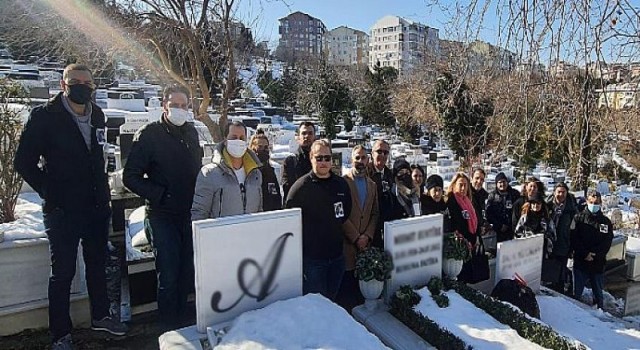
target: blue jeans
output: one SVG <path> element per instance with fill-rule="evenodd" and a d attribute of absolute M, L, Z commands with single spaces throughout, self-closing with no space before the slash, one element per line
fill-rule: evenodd
<path fill-rule="evenodd" d="M 189 217 L 169 217 L 152 215 L 145 218 L 145 232 L 153 247 L 157 277 L 157 298 L 160 320 L 164 325 L 172 327 L 181 325 L 185 314 L 188 293 L 194 288 L 194 265 L 191 221 Z"/>
<path fill-rule="evenodd" d="M 107 252 L 108 229 L 110 213 L 110 209 L 106 207 L 98 212 L 86 215 L 78 216 L 59 208 L 43 214 L 43 219 L 46 233 L 48 237 L 51 262 L 51 273 L 48 286 L 49 312 L 49 326 L 52 340 L 55 341 L 71 332 L 72 322 L 69 313 L 71 284 L 76 272 L 76 262 L 78 250 L 78 243 L 82 243 L 87 286 L 91 308 L 91 317 L 95 320 L 99 320 L 109 315 L 109 304 L 107 293 L 105 267 Z"/>
<path fill-rule="evenodd" d="M 574 297 L 579 300 L 582 295 L 587 280 L 589 280 L 591 283 L 594 300 L 598 307 L 602 309 L 604 300 L 603 297 L 604 275 L 603 273 L 591 273 L 574 267 L 573 271 L 574 281 Z"/>
<path fill-rule="evenodd" d="M 303 294 L 314 293 L 319 293 L 331 300 L 334 301 L 340 287 L 345 269 L 345 263 L 344 256 L 342 255 L 333 259 L 319 260 L 303 259 Z"/>

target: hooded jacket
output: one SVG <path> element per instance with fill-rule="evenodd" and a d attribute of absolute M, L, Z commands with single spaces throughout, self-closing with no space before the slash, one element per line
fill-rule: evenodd
<path fill-rule="evenodd" d="M 199 145 L 198 134 L 192 123 L 186 123 L 179 127 L 170 124 L 163 118 L 145 125 L 137 131 L 123 173 L 123 183 L 130 190 L 145 199 L 148 214 L 157 215 L 185 216 L 189 218 L 195 183 L 201 164 L 203 153 Z"/>
<path fill-rule="evenodd" d="M 243 165 L 246 175 L 244 183 L 240 184 L 231 166 L 231 157 L 226 150 L 224 141 L 215 145 L 212 163 L 203 166 L 197 178 L 191 211 L 192 220 L 198 220 L 253 213 L 262 211 L 262 175 L 259 169 L 261 164 L 254 152 L 248 149 L 243 156 Z"/>
<path fill-rule="evenodd" d="M 92 102 L 92 113 L 90 118 L 91 130 L 90 136 L 91 146 L 89 150 L 74 118 L 65 108 L 62 101 L 63 95 L 60 93 L 45 104 L 34 108 L 31 113 L 22 133 L 14 160 L 15 169 L 43 200 L 43 213 L 49 213 L 57 207 L 73 215 L 83 216 L 92 210 L 108 209 L 110 194 L 104 160 L 103 145 L 105 141 L 105 118 L 101 109 Z M 42 158 L 43 162 L 42 167 L 38 165 Z"/>

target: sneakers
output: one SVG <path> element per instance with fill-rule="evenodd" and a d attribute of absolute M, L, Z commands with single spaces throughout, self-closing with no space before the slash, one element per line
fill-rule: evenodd
<path fill-rule="evenodd" d="M 74 349 L 72 341 L 71 336 L 70 334 L 67 334 L 53 343 L 51 349 L 54 350 L 72 350 Z"/>
<path fill-rule="evenodd" d="M 125 324 L 118 321 L 110 316 L 109 316 L 97 321 L 92 319 L 91 329 L 98 331 L 103 331 L 119 336 L 125 335 L 128 331 L 128 327 Z"/>

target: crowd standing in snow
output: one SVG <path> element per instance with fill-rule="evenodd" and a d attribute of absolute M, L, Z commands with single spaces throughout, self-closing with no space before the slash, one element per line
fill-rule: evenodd
<path fill-rule="evenodd" d="M 316 140 L 316 125 L 303 121 L 296 134 L 299 151 L 285 160 L 281 188 L 271 164 L 268 138 L 259 132 L 247 143 L 247 127 L 240 122 L 229 123 L 225 141 L 215 146 L 212 164 L 201 166 L 202 155 L 194 125 L 187 121 L 188 93 L 181 88 L 167 88 L 163 95 L 163 117 L 138 129 L 124 171 L 123 184 L 146 201 L 145 230 L 156 258 L 157 292 L 160 320 L 170 329 L 182 325 L 188 293 L 193 289 L 193 249 L 191 221 L 286 208 L 301 208 L 303 227 L 303 293 L 320 293 L 349 310 L 363 301 L 354 272 L 356 254 L 372 246 L 384 248 L 384 222 L 437 213 L 443 214 L 443 230 L 463 238 L 471 251 L 483 244 L 483 236 L 495 231 L 498 243 L 542 233 L 545 237 L 542 280 L 556 290 L 579 298 L 587 281 L 593 286 L 596 303 L 601 308 L 605 258 L 612 242 L 612 224 L 600 211 L 601 195 L 595 191 L 588 194 L 586 210 L 581 211 L 565 183 L 557 184 L 551 197 L 544 199 L 544 185 L 537 178 L 529 178 L 520 193 L 510 187 L 506 176 L 502 172 L 496 176 L 496 189 L 489 194 L 483 187 L 486 174 L 482 168 L 474 169 L 470 177 L 462 172 L 455 174 L 445 194 L 443 179 L 436 174 L 425 174 L 422 168 L 397 158 L 389 169 L 389 142 L 377 139 L 368 155 L 364 146 L 353 147 L 351 158 L 353 167 L 344 177 L 333 174 L 331 144 L 326 140 Z M 43 106 L 34 108 L 24 130 L 15 160 L 16 169 L 43 199 L 44 222 L 50 245 L 52 270 L 49 286 L 49 321 L 54 349 L 71 349 L 69 306 L 69 289 L 75 270 L 78 242 L 82 241 L 91 306 L 92 328 L 124 335 L 126 327 L 109 316 L 104 270 L 109 218 L 109 193 L 102 146 L 105 142 L 103 112 L 89 99 L 95 86 L 89 69 L 81 65 L 70 65 L 65 70 L 61 86 L 64 91 Z M 567 260 L 574 257 L 574 291 L 566 291 Z M 473 259 L 465 263 L 462 272 L 473 269 Z M 459 279 L 470 283 L 463 272 Z"/>

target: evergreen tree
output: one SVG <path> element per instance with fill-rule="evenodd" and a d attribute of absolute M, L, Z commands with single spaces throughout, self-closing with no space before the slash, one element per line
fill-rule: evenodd
<path fill-rule="evenodd" d="M 365 72 L 366 82 L 367 87 L 364 92 L 359 98 L 359 110 L 366 124 L 377 124 L 386 127 L 393 127 L 395 124 L 395 119 L 391 111 L 391 88 L 397 79 L 398 73 L 396 69 L 392 67 L 381 67 L 379 63 L 374 67 L 372 73 L 368 68 Z"/>

